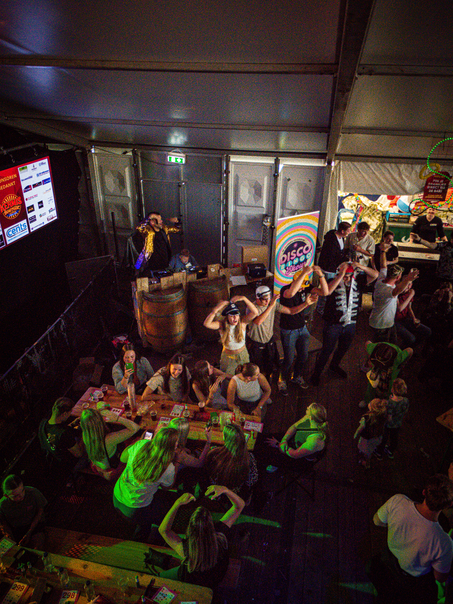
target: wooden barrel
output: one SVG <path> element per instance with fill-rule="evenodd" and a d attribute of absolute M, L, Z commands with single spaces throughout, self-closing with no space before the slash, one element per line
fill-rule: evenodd
<path fill-rule="evenodd" d="M 181 287 L 164 290 L 156 290 L 149 292 L 143 292 L 143 298 L 141 311 L 142 333 L 154 350 L 165 353 L 171 353 L 182 347 L 186 338 L 188 320 L 186 291 Z"/>
<path fill-rule="evenodd" d="M 228 287 L 226 277 L 216 279 L 206 279 L 189 282 L 189 294 L 188 298 L 189 318 L 193 338 L 207 342 L 216 340 L 219 336 L 218 331 L 208 329 L 203 326 L 204 321 L 208 315 L 220 300 L 229 300 Z"/>

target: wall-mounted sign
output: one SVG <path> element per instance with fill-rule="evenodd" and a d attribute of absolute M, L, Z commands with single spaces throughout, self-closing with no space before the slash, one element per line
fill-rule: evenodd
<path fill-rule="evenodd" d="M 319 212 L 314 212 L 280 219 L 277 223 L 276 242 L 275 270 L 274 279 L 274 290 L 277 294 L 283 286 L 291 282 L 295 273 L 304 267 L 313 265 L 314 261 L 319 218 Z"/>
<path fill-rule="evenodd" d="M 57 219 L 57 212 L 51 174 L 49 158 L 45 157 L 29 163 L 0 171 L 0 248 L 7 246 L 34 231 Z"/>
<path fill-rule="evenodd" d="M 171 163 L 180 164 L 185 164 L 186 162 L 186 158 L 185 154 L 176 153 L 172 153 L 167 155 L 167 161 Z"/>

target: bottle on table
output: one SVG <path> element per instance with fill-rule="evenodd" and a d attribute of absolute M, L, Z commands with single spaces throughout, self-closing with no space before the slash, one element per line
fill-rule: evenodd
<path fill-rule="evenodd" d="M 96 596 L 95 592 L 95 588 L 91 581 L 87 580 L 85 583 L 84 588 L 84 594 L 88 602 L 90 602 L 94 600 Z"/>
<path fill-rule="evenodd" d="M 183 413 L 183 417 L 185 418 L 189 418 L 190 414 L 190 412 L 186 403 L 185 406 Z"/>
<path fill-rule="evenodd" d="M 132 381 L 132 383 L 128 383 L 127 388 L 128 399 L 130 406 L 131 410 L 134 411 L 136 410 L 136 400 L 135 385 Z"/>

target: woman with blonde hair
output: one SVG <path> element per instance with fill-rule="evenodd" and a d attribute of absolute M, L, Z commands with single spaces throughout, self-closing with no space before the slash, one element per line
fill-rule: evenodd
<path fill-rule="evenodd" d="M 100 411 L 92 409 L 87 409 L 82 411 L 80 422 L 80 427 L 82 431 L 82 439 L 93 471 L 98 473 L 106 479 L 111 481 L 115 476 L 114 470 L 119 467 L 119 459 L 117 455 L 117 446 L 131 437 L 139 430 L 139 426 L 127 418 L 120 417 L 113 413 L 107 410 Z M 124 428 L 123 430 L 110 432 L 109 428 L 106 426 L 106 422 L 121 424 Z"/>
<path fill-rule="evenodd" d="M 223 430 L 223 435 L 224 445 L 220 447 L 216 447 L 207 453 L 206 464 L 206 470 L 212 484 L 222 484 L 237 493 L 241 494 L 246 501 L 251 489 L 258 479 L 258 473 L 256 460 L 253 454 L 249 453 L 243 430 L 237 423 L 232 422 L 226 424 Z"/>
<path fill-rule="evenodd" d="M 206 587 L 213 589 L 221 582 L 227 572 L 229 561 L 229 553 L 228 538 L 231 527 L 239 516 L 244 506 L 244 501 L 232 491 L 223 486 L 211 485 L 204 495 L 214 500 L 223 494 L 231 501 L 231 508 L 221 517 L 220 521 L 214 524 L 211 514 L 207 509 L 201 506 L 197 507 L 191 515 L 185 537 L 181 539 L 172 529 L 173 524 L 179 508 L 194 501 L 195 497 L 188 493 L 184 493 L 174 504 L 165 517 L 159 528 L 159 532 L 167 543 L 183 561 L 181 565 L 168 571 L 162 572 L 160 576 Z"/>
<path fill-rule="evenodd" d="M 221 342 L 223 347 L 220 360 L 220 370 L 230 375 L 234 375 L 236 367 L 241 364 L 250 362 L 249 355 L 246 345 L 245 333 L 247 324 L 257 317 L 259 313 L 254 304 L 244 296 L 235 296 L 229 301 L 220 301 L 206 318 L 203 325 L 208 329 L 219 330 Z M 245 317 L 241 317 L 236 302 L 240 301 L 244 301 L 249 311 Z M 221 312 L 222 320 L 216 319 L 217 314 Z"/>
<path fill-rule="evenodd" d="M 178 446 L 177 446 L 175 458 L 179 465 L 179 470 L 181 470 L 185 467 L 198 468 L 202 467 L 205 463 L 206 457 L 210 449 L 211 440 L 212 436 L 210 427 L 205 429 L 206 437 L 206 442 L 200 456 L 198 457 L 194 456 L 186 447 L 187 440 L 190 429 L 190 421 L 186 418 L 174 418 L 169 422 L 168 427 L 178 430 Z"/>
<path fill-rule="evenodd" d="M 359 423 L 359 425 L 354 435 L 354 439 L 359 437 L 358 445 L 359 455 L 358 463 L 366 469 L 370 469 L 370 459 L 373 454 L 381 443 L 383 437 L 384 429 L 388 417 L 387 410 L 387 400 L 375 398 L 368 403 L 368 412 L 363 415 Z"/>
<path fill-rule="evenodd" d="M 280 441 L 274 436 L 267 439 L 267 443 L 289 457 L 296 459 L 304 458 L 308 461 L 314 461 L 318 457 L 315 455 L 323 451 L 329 438 L 329 429 L 327 419 L 327 413 L 324 406 L 316 403 L 312 403 L 307 407 L 305 415 L 299 420 L 289 427 Z"/>
<path fill-rule="evenodd" d="M 152 440 L 140 440 L 126 448 L 121 455 L 121 462 L 126 463 L 126 467 L 116 483 L 113 494 L 114 507 L 126 518 L 136 523 L 135 538 L 140 539 L 147 539 L 151 522 L 157 515 L 152 509 L 153 498 L 159 487 L 168 488 L 173 484 L 175 476 L 177 463 L 173 463 L 178 442 L 178 432 L 175 428 L 164 427 L 157 432 Z"/>

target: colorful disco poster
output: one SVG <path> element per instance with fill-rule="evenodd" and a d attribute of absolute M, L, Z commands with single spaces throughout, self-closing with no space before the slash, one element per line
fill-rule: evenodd
<path fill-rule="evenodd" d="M 294 273 L 306 266 L 310 266 L 314 264 L 319 217 L 319 212 L 313 212 L 311 213 L 298 215 L 280 219 L 277 223 L 276 240 L 275 270 L 274 277 L 274 292 L 278 293 L 282 287 L 292 281 Z"/>

